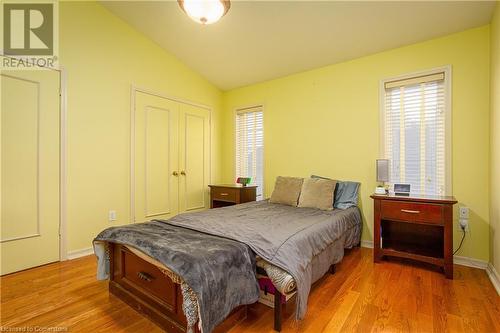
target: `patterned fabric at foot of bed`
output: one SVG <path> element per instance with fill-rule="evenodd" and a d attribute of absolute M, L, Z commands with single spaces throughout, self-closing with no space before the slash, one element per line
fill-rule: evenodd
<path fill-rule="evenodd" d="M 256 261 L 256 265 L 264 269 L 271 280 L 274 286 L 281 294 L 285 295 L 293 293 L 296 289 L 296 283 L 293 277 L 289 273 L 282 269 L 276 266 L 269 263 L 265 260 L 257 256 Z"/>

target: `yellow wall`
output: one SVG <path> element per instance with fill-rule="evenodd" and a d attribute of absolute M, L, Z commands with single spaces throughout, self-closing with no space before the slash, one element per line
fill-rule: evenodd
<path fill-rule="evenodd" d="M 490 244 L 491 254 L 491 261 L 498 273 L 500 271 L 500 3 L 497 3 L 496 9 L 491 24 L 491 116 L 491 139 L 490 143 L 491 151 L 491 183 L 490 187 L 491 191 L 490 208 L 491 234 Z"/>
<path fill-rule="evenodd" d="M 212 116 L 213 150 L 212 162 L 213 180 L 219 180 L 220 148 L 219 127 L 221 92 L 171 55 L 98 4 L 86 2 L 60 2 L 60 62 L 68 71 L 68 109 L 68 180 L 67 207 L 68 251 L 72 251 L 89 248 L 94 237 L 106 227 L 129 223 L 130 199 L 130 88 L 132 84 L 158 92 L 203 104 L 214 108 Z M 118 220 L 113 223 L 108 222 L 108 210 L 116 210 Z"/>
<path fill-rule="evenodd" d="M 349 61 L 230 91 L 223 95 L 224 122 L 223 135 L 223 175 L 225 182 L 234 179 L 234 108 L 264 103 L 265 167 L 265 193 L 269 196 L 273 189 L 275 177 L 279 175 L 306 176 L 317 174 L 344 180 L 355 180 L 362 183 L 360 201 L 364 218 L 363 240 L 372 240 L 373 216 L 372 202 L 369 196 L 376 186 L 375 163 L 379 149 L 379 81 L 385 78 L 446 65 L 452 65 L 453 103 L 452 107 L 453 121 L 453 193 L 460 203 L 471 207 L 470 232 L 459 255 L 489 260 L 489 176 L 489 25 L 479 28 Z M 461 235 L 456 229 L 454 236 L 456 247 Z"/>
<path fill-rule="evenodd" d="M 130 199 L 130 88 L 131 84 L 212 107 L 212 181 L 231 181 L 234 177 L 234 108 L 262 103 L 265 107 L 265 164 L 266 194 L 270 195 L 276 175 L 307 176 L 314 173 L 346 180 L 356 180 L 362 182 L 361 201 L 365 224 L 362 239 L 371 240 L 373 212 L 369 196 L 376 184 L 374 162 L 378 156 L 379 104 L 378 98 L 379 79 L 450 64 L 453 71 L 453 191 L 458 200 L 471 208 L 470 233 L 460 254 L 488 261 L 489 225 L 489 62 L 489 30 L 488 26 L 409 46 L 222 93 L 216 88 L 151 41 L 96 3 L 60 2 L 60 62 L 68 71 L 68 177 L 67 210 L 68 248 L 70 252 L 88 248 L 94 236 L 108 226 L 129 223 Z M 498 9 L 492 36 L 498 51 Z M 492 125 L 498 127 L 498 101 L 491 113 Z M 107 219 L 108 210 L 117 210 L 118 220 L 110 224 Z M 498 78 L 498 63 L 492 60 L 493 84 Z M 500 163 L 498 150 L 492 153 L 492 168 Z M 498 188 L 500 177 L 492 175 L 492 188 Z M 492 191 L 492 200 L 498 201 L 498 192 Z M 460 235 L 456 230 L 454 239 L 457 246 Z M 492 219 L 500 215 L 491 209 Z M 498 144 L 498 136 L 492 135 L 493 140 Z M 500 254 L 495 261 L 498 270 Z"/>

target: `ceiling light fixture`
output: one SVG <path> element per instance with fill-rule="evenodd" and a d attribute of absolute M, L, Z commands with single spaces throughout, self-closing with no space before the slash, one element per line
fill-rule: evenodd
<path fill-rule="evenodd" d="M 192 19 L 198 23 L 205 25 L 215 23 L 227 13 L 230 7 L 230 0 L 177 0 L 182 10 Z"/>

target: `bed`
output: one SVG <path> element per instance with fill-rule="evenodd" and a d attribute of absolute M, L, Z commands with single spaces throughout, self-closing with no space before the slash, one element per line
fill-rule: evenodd
<path fill-rule="evenodd" d="M 275 330 L 281 329 L 282 295 L 295 294 L 296 318 L 303 318 L 307 309 L 307 299 L 311 285 L 343 259 L 344 249 L 359 245 L 361 230 L 361 215 L 358 207 L 326 211 L 310 208 L 300 208 L 271 203 L 266 200 L 194 213 L 181 214 L 167 221 L 158 220 L 146 223 L 105 229 L 94 241 L 94 248 L 99 260 L 98 269 L 98 279 L 109 279 L 110 292 L 116 295 L 141 312 L 148 316 L 169 332 L 204 331 L 224 332 L 246 316 L 246 305 L 256 302 L 258 298 L 258 285 L 255 278 L 255 270 L 268 275 L 276 289 L 275 298 Z"/>

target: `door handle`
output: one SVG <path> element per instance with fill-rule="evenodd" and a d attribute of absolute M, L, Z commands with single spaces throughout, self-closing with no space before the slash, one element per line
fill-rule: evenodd
<path fill-rule="evenodd" d="M 172 175 L 174 176 L 178 176 L 178 172 L 177 171 L 173 171 Z"/>
<path fill-rule="evenodd" d="M 184 176 L 186 175 L 186 172 L 183 170 L 179 173 Z"/>
<path fill-rule="evenodd" d="M 420 212 L 421 211 L 415 210 L 411 210 L 401 209 L 401 212 L 413 214 L 419 214 Z"/>

